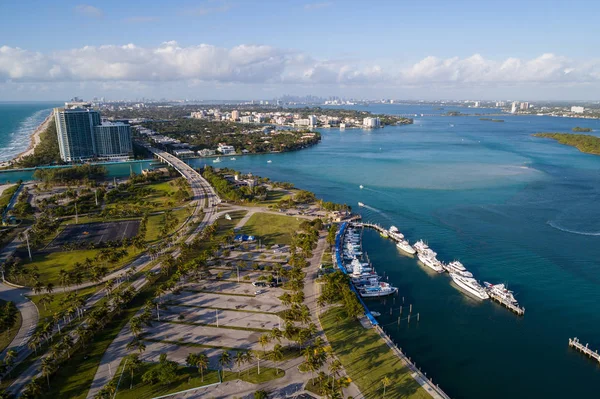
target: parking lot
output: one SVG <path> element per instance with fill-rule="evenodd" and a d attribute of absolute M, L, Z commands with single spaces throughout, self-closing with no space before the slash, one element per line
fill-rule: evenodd
<path fill-rule="evenodd" d="M 48 249 L 53 250 L 59 249 L 64 245 L 70 243 L 79 244 L 99 244 L 104 242 L 120 240 L 134 237 L 138 232 L 140 221 L 138 220 L 101 223 L 92 223 L 76 225 L 70 225 L 64 228 L 54 240 L 49 244 Z"/>
<path fill-rule="evenodd" d="M 218 325 L 221 327 L 226 327 L 230 326 L 254 329 L 263 329 L 270 330 L 275 327 L 279 327 L 280 319 L 276 314 L 270 314 L 230 310 L 221 310 L 206 308 L 199 308 L 183 306 L 170 306 L 166 311 L 161 313 L 161 320 L 168 321 L 182 321 L 188 323 L 193 323 L 213 325 Z"/>

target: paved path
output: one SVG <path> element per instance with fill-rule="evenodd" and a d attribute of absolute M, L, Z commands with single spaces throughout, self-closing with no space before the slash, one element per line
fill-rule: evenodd
<path fill-rule="evenodd" d="M 19 363 L 28 355 L 29 351 L 26 344 L 36 327 L 39 319 L 39 313 L 35 304 L 24 295 L 29 290 L 11 287 L 4 284 L 0 284 L 0 299 L 14 302 L 21 314 L 22 319 L 22 323 L 18 332 L 11 342 L 0 355 L 2 359 L 8 350 L 13 349 L 17 351 L 17 357 L 15 360 L 15 364 Z"/>
<path fill-rule="evenodd" d="M 321 233 L 318 242 L 317 247 L 313 252 L 313 257 L 309 260 L 310 264 L 306 270 L 305 286 L 304 284 L 305 303 L 309 308 L 311 315 L 311 321 L 318 327 L 318 336 L 328 343 L 327 338 L 323 330 L 318 317 L 320 310 L 318 304 L 318 298 L 320 294 L 320 286 L 317 281 L 318 270 L 321 263 L 322 257 L 328 245 L 326 241 L 326 234 Z M 358 388 L 352 381 L 347 389 L 345 389 L 345 396 L 351 396 L 356 399 L 363 397 Z M 343 374 L 346 375 L 345 370 L 342 370 Z"/>

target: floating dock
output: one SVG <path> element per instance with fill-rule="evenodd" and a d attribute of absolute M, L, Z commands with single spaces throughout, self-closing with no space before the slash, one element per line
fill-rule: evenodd
<path fill-rule="evenodd" d="M 584 345 L 580 343 L 579 339 L 576 337 L 572 339 L 570 337 L 569 340 L 569 346 L 573 348 L 594 359 L 600 363 L 600 355 L 597 350 L 593 351 L 588 347 L 589 343 L 586 343 L 585 347 Z"/>
<path fill-rule="evenodd" d="M 495 301 L 504 306 L 516 314 L 520 316 L 523 316 L 525 312 L 525 308 L 524 307 L 520 307 L 516 304 L 512 303 L 488 290 L 487 291 L 487 292 L 491 299 Z"/>

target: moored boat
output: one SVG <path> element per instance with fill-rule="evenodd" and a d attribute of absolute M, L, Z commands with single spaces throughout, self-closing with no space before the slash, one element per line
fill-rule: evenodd
<path fill-rule="evenodd" d="M 462 290 L 466 292 L 479 299 L 484 300 L 490 298 L 486 291 L 474 278 L 466 277 L 460 275 L 455 273 L 449 273 L 454 283 Z"/>

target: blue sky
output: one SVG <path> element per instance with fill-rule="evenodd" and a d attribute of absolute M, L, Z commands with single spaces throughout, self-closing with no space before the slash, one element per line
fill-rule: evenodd
<path fill-rule="evenodd" d="M 116 98 L 150 96 L 201 98 L 271 98 L 285 93 L 398 98 L 436 98 L 596 99 L 600 80 L 600 57 L 598 49 L 600 2 L 586 1 L 390 1 L 232 1 L 224 0 L 190 1 L 27 1 L 11 2 L 0 0 L 0 100 L 63 97 L 78 95 Z"/>

